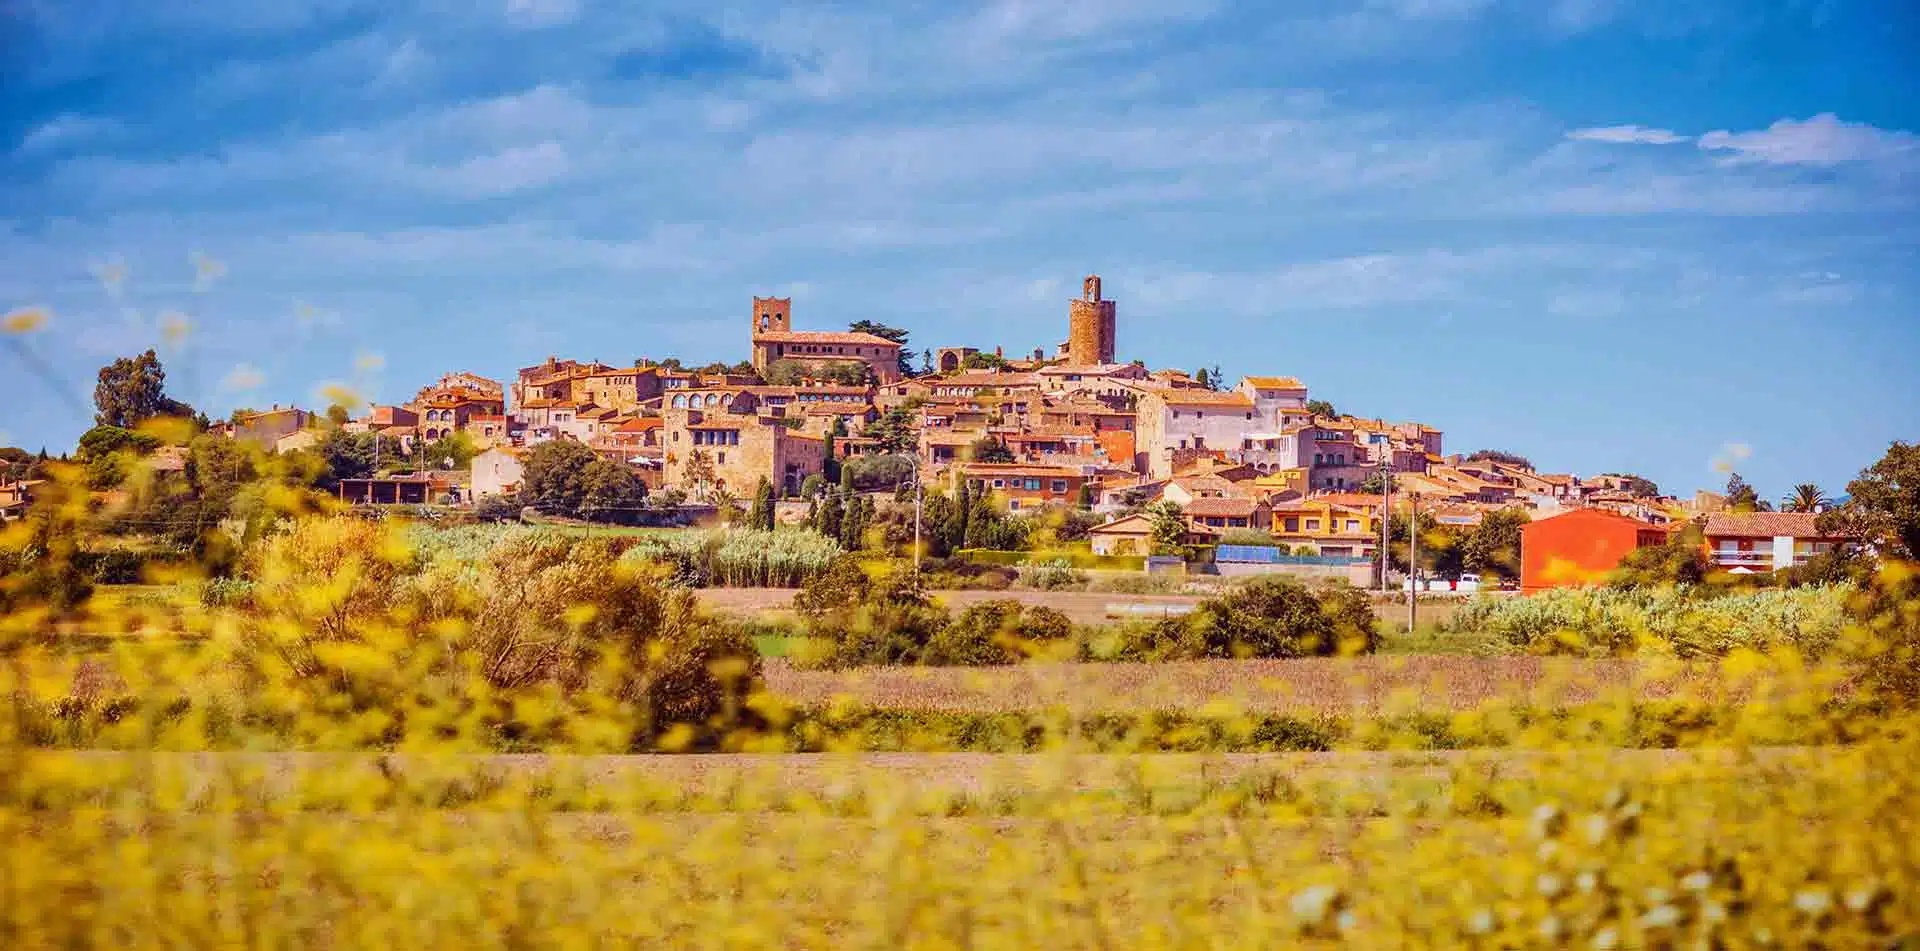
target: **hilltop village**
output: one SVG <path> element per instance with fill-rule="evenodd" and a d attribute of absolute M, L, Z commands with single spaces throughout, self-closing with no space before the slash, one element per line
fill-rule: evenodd
<path fill-rule="evenodd" d="M 1241 529 L 1264 531 L 1294 553 L 1371 559 L 1379 545 L 1382 473 L 1391 472 L 1394 492 L 1443 524 L 1471 526 L 1489 511 L 1521 507 L 1534 517 L 1571 508 L 1600 507 L 1655 525 L 1686 517 L 1690 510 L 1638 478 L 1537 472 L 1523 457 L 1503 452 L 1449 455 L 1441 429 L 1418 421 L 1390 421 L 1337 411 L 1293 375 L 1248 375 L 1237 380 L 1120 360 L 1118 306 L 1091 275 L 1068 306 L 1066 337 L 1054 350 L 1019 354 L 968 347 L 910 350 L 903 331 L 863 322 L 844 330 L 798 330 L 790 298 L 754 297 L 745 342 L 749 357 L 736 365 L 688 368 L 673 360 L 636 360 L 630 366 L 552 357 L 520 369 L 507 384 L 468 372 L 449 373 L 402 404 L 375 406 L 345 428 L 390 437 L 400 451 L 461 435 L 474 448 L 468 472 L 426 472 L 348 481 L 339 490 L 348 500 L 372 503 L 450 499 L 470 503 L 517 493 L 528 453 L 544 443 L 569 439 L 630 468 L 647 489 L 706 505 L 747 499 L 764 478 L 783 499 L 805 499 L 845 464 L 887 456 L 902 482 L 953 486 L 962 480 L 1014 513 L 1064 505 L 1114 515 L 1163 501 L 1178 505 L 1196 542 Z M 233 422 L 243 433 L 279 449 L 305 445 L 315 438 L 305 411 L 278 408 Z M 1126 551 L 1145 537 L 1144 524 L 1110 526 L 1095 548 Z"/>

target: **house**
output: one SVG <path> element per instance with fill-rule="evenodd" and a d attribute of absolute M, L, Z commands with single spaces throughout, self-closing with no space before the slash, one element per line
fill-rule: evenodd
<path fill-rule="evenodd" d="M 472 497 L 476 499 L 517 492 L 523 480 L 523 464 L 520 450 L 504 447 L 495 447 L 474 455 L 470 468 L 470 484 Z"/>
<path fill-rule="evenodd" d="M 1094 555 L 1145 555 L 1151 553 L 1152 537 L 1152 519 L 1142 513 L 1125 516 L 1095 527 L 1087 531 Z"/>
<path fill-rule="evenodd" d="M 1192 500 L 1183 509 L 1183 513 L 1194 528 L 1227 529 L 1265 529 L 1271 517 L 1271 509 L 1265 502 L 1245 497 L 1205 497 Z"/>
<path fill-rule="evenodd" d="M 321 433 L 315 429 L 303 429 L 280 437 L 271 444 L 271 450 L 275 453 L 286 453 L 315 448 L 320 441 Z"/>
<path fill-rule="evenodd" d="M 9 521 L 23 517 L 31 503 L 33 487 L 41 484 L 43 480 L 0 480 L 0 522 Z"/>
<path fill-rule="evenodd" d="M 1146 473 L 1157 478 L 1170 477 L 1184 461 L 1207 453 L 1241 449 L 1246 433 L 1258 430 L 1255 402 L 1241 392 L 1216 392 L 1211 390 L 1161 387 L 1139 387 L 1140 396 L 1136 404 L 1136 441 L 1145 459 Z"/>
<path fill-rule="evenodd" d="M 661 430 L 663 483 L 696 495 L 725 490 L 737 498 L 749 498 L 762 478 L 770 480 L 777 494 L 796 497 L 807 476 L 822 473 L 825 465 L 824 439 L 794 430 L 783 415 L 760 415 L 751 394 L 736 394 L 730 399 L 715 399 L 709 409 L 705 397 L 718 391 L 692 394 L 700 397 L 701 409 L 668 407 Z"/>
<path fill-rule="evenodd" d="M 899 365 L 901 345 L 891 340 L 868 333 L 793 331 L 791 321 L 791 298 L 755 298 L 751 326 L 752 365 L 763 377 L 775 362 L 788 361 L 817 365 L 856 363 L 864 365 L 874 379 L 883 385 L 896 384 L 902 377 Z"/>
<path fill-rule="evenodd" d="M 237 414 L 226 428 L 226 434 L 231 438 L 247 441 L 264 448 L 272 448 L 281 438 L 307 428 L 314 423 L 315 417 L 307 411 L 291 407 L 282 408 L 276 403 L 270 411 Z"/>
<path fill-rule="evenodd" d="M 1278 543 L 1296 547 L 1306 546 L 1323 556 L 1370 556 L 1378 550 L 1381 525 L 1379 519 L 1380 501 L 1378 497 L 1338 494 L 1289 499 L 1271 505 L 1270 532 Z"/>
<path fill-rule="evenodd" d="M 1535 592 L 1550 588 L 1598 583 L 1619 566 L 1622 560 L 1637 549 L 1665 544 L 1669 536 L 1667 528 L 1601 508 L 1577 508 L 1538 518 L 1521 528 L 1521 583 L 1523 592 Z"/>
<path fill-rule="evenodd" d="M 1803 564 L 1816 555 L 1824 554 L 1849 541 L 1846 537 L 1818 531 L 1816 513 L 1761 512 L 1745 513 L 1720 512 L 1707 517 L 1704 530 L 1708 559 L 1712 565 L 1738 574 L 1775 571 Z"/>
<path fill-rule="evenodd" d="M 455 485 L 450 479 L 428 473 L 410 473 L 391 476 L 340 480 L 339 496 L 343 501 L 371 505 L 404 504 L 422 505 L 436 502 L 457 490 Z"/>
<path fill-rule="evenodd" d="M 954 467 L 958 478 L 964 478 L 977 489 L 987 489 L 1006 502 L 1008 508 L 1015 511 L 1055 505 L 1073 505 L 1078 501 L 1082 487 L 1090 483 L 1086 469 L 1079 467 L 1012 464 L 963 463 Z"/>

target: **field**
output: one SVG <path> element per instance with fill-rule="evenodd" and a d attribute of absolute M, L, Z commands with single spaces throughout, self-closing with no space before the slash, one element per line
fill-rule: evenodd
<path fill-rule="evenodd" d="M 1127 616 L 1152 616 L 1153 609 L 1162 606 L 1191 607 L 1203 599 L 1196 595 L 1143 595 L 1074 591 L 1045 591 L 1014 589 L 1003 591 L 962 590 L 929 592 L 935 599 L 957 611 L 982 601 L 1008 598 L 1061 611 L 1077 624 L 1103 624 L 1115 619 L 1109 608 L 1116 606 L 1145 609 L 1144 614 L 1128 612 Z M 793 589 L 716 587 L 702 589 L 697 593 L 702 604 L 712 609 L 742 616 L 777 616 L 791 613 Z M 1458 603 L 1450 599 L 1423 600 L 1418 608 L 1422 625 L 1442 622 L 1458 609 Z M 1385 623 L 1405 625 L 1406 604 L 1381 601 L 1375 603 L 1375 612 Z"/>
<path fill-rule="evenodd" d="M 10 946 L 347 947 L 1008 948 L 1885 946 L 1920 932 L 1920 866 L 1907 846 L 1920 835 L 1914 715 L 1861 679 L 1857 662 L 1758 651 L 1681 660 L 1649 650 L 1607 657 L 1465 656 L 1430 628 L 1377 656 L 821 670 L 779 656 L 796 644 L 748 623 L 792 614 L 792 589 L 706 588 L 694 600 L 595 548 L 527 538 L 456 570 L 379 557 L 383 528 L 353 522 L 278 541 L 248 600 L 209 608 L 185 586 L 101 590 L 87 613 L 46 625 L 29 611 L 11 618 L 0 680 L 0 920 Z M 1107 624 L 1110 605 L 1191 606 L 1196 597 L 1024 591 L 939 591 L 950 610 L 1001 597 L 1056 608 L 1081 624 Z M 758 672 L 744 697 L 710 681 L 725 670 Z M 747 642 L 743 655 L 674 654 Z"/>

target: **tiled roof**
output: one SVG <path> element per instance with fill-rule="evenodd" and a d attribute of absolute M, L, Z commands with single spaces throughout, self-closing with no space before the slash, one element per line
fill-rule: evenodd
<path fill-rule="evenodd" d="M 1244 394 L 1233 392 L 1219 392 L 1197 389 L 1158 390 L 1157 395 L 1170 406 L 1203 406 L 1223 408 L 1251 409 L 1254 405 Z"/>
<path fill-rule="evenodd" d="M 960 467 L 968 476 L 986 476 L 999 475 L 1059 478 L 1079 477 L 1083 474 L 1079 468 L 995 463 L 962 463 Z"/>
<path fill-rule="evenodd" d="M 1751 513 L 1720 513 L 1709 516 L 1704 531 L 1708 537 L 1769 538 L 1780 536 L 1791 536 L 1797 538 L 1828 538 L 1816 528 L 1816 513 L 1756 512 Z"/>
<path fill-rule="evenodd" d="M 1184 509 L 1185 514 L 1192 516 L 1229 517 L 1251 517 L 1259 506 L 1254 500 L 1246 498 L 1197 498 L 1188 503 Z"/>
<path fill-rule="evenodd" d="M 975 371 L 959 373 L 932 382 L 936 386 L 980 386 L 1009 387 L 1032 386 L 1038 384 L 1033 373 L 1000 373 Z"/>
<path fill-rule="evenodd" d="M 757 342 L 815 344 L 855 345 L 899 348 L 901 344 L 871 334 L 848 332 L 795 331 L 791 332 L 755 332 L 751 338 Z"/>
<path fill-rule="evenodd" d="M 1288 376 L 1248 376 L 1245 380 L 1256 388 L 1265 389 L 1306 389 L 1305 384 L 1296 378 Z"/>

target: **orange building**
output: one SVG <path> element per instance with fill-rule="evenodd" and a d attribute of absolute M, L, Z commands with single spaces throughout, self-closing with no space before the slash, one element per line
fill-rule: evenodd
<path fill-rule="evenodd" d="M 1665 528 L 1602 509 L 1580 508 L 1531 521 L 1521 528 L 1522 592 L 1534 592 L 1549 588 L 1599 583 L 1626 557 L 1636 549 L 1664 544 L 1668 537 Z"/>

